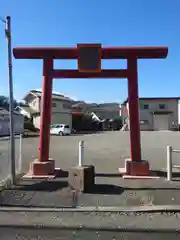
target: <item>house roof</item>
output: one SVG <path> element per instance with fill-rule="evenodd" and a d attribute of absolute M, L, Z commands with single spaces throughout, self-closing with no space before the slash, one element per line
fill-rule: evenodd
<path fill-rule="evenodd" d="M 74 108 L 89 107 L 89 108 L 93 107 L 91 108 L 96 107 L 102 108 L 100 107 L 104 108 L 102 107 L 115 106 L 119 106 L 119 104 L 117 103 L 112 103 L 114 102 L 110 103 L 87 103 L 83 101 L 78 101 L 80 102 L 77 102 L 71 106 Z"/>
<path fill-rule="evenodd" d="M 72 108 L 79 108 L 83 107 L 87 105 L 84 101 L 78 101 L 80 102 L 75 102 L 72 106 Z"/>
<path fill-rule="evenodd" d="M 138 99 L 141 100 L 180 100 L 180 97 L 143 97 L 145 98 L 142 97 Z M 126 104 L 128 101 L 128 97 L 127 99 L 121 104 Z"/>
<path fill-rule="evenodd" d="M 60 94 L 52 93 L 52 99 L 55 100 L 61 100 L 70 101 L 74 101 L 74 100 L 70 98 Z M 40 97 L 42 96 L 42 92 L 37 90 L 31 90 L 25 95 L 26 96 L 22 99 L 27 100 L 29 95 L 34 95 L 36 97 Z"/>

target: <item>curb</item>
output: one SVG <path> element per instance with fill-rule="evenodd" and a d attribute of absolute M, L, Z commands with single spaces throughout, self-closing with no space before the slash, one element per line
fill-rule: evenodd
<path fill-rule="evenodd" d="M 0 137 L 0 141 L 9 140 L 10 140 L 10 136 L 6 136 L 4 137 Z M 13 138 L 18 139 L 19 139 L 19 135 L 17 135 Z"/>
<path fill-rule="evenodd" d="M 8 179 L 4 180 L 1 182 L 0 183 L 0 191 L 2 191 L 11 187 L 11 181 L 8 177 Z"/>
<path fill-rule="evenodd" d="M 8 178 L 0 182 L 0 192 L 7 189 L 11 188 L 12 185 L 11 180 L 12 179 Z M 16 176 L 16 181 L 19 181 L 22 177 L 24 174 L 25 173 L 18 173 Z"/>
<path fill-rule="evenodd" d="M 97 207 L 93 206 L 85 207 L 75 207 L 69 208 L 71 207 L 63 208 L 51 208 L 27 207 L 0 207 L 0 212 L 45 212 L 69 212 L 76 213 L 90 212 L 120 212 L 129 213 L 144 212 L 148 213 L 169 212 L 180 212 L 180 205 L 156 205 L 152 206 L 136 206 L 130 207 L 132 206 L 124 207 L 114 207 L 116 206 L 108 207 Z"/>
<path fill-rule="evenodd" d="M 128 228 L 122 227 L 113 227 L 109 226 L 105 227 L 98 227 L 100 226 L 95 227 L 81 226 L 76 225 L 66 226 L 60 226 L 62 225 L 56 226 L 51 225 L 35 224 L 30 225 L 18 224 L 15 225 L 11 224 L 0 224 L 0 229 L 3 228 L 8 228 L 8 230 L 11 228 L 15 229 L 19 229 L 30 230 L 30 229 L 37 230 L 42 229 L 47 230 L 74 231 L 87 231 L 91 232 L 98 231 L 105 232 L 122 233 L 180 233 L 180 229 L 172 228 L 167 229 L 159 228 L 150 229 L 138 228 L 126 227 Z"/>
<path fill-rule="evenodd" d="M 10 140 L 10 137 L 0 137 L 0 141 L 6 140 Z"/>

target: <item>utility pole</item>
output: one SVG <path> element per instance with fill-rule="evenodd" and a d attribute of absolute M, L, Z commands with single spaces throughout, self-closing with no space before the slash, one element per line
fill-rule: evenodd
<path fill-rule="evenodd" d="M 9 83 L 9 110 L 10 128 L 10 164 L 11 182 L 13 184 L 15 184 L 16 169 L 15 166 L 15 141 L 14 136 L 15 138 L 14 129 L 14 106 L 13 89 L 13 85 L 12 66 L 12 54 L 11 35 L 11 20 L 10 16 L 8 16 L 6 17 L 5 26 L 5 32 L 8 43 L 8 65 Z"/>

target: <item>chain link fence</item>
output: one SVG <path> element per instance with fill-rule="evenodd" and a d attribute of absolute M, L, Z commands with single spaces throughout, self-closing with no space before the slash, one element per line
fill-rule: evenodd
<path fill-rule="evenodd" d="M 0 140 L 0 186 L 2 186 L 7 183 L 10 178 L 11 180 L 11 154 L 10 137 L 1 137 Z M 15 161 L 16 171 L 16 175 L 20 174 L 22 170 L 22 135 L 16 135 L 15 138 Z"/>

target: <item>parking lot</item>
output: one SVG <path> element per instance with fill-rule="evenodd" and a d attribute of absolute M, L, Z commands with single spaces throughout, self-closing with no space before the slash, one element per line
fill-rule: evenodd
<path fill-rule="evenodd" d="M 94 164 L 96 168 L 96 172 L 105 173 L 116 173 L 119 167 L 123 167 L 124 163 L 124 159 L 129 157 L 130 152 L 129 147 L 129 132 L 119 132 L 109 132 L 83 135 L 63 136 L 51 136 L 50 153 L 50 157 L 56 160 L 56 166 L 66 170 L 70 167 L 78 163 L 78 143 L 80 140 L 84 140 L 85 146 L 85 164 Z M 162 132 L 141 132 L 142 158 L 149 161 L 151 168 L 155 170 L 161 170 L 166 168 L 166 145 L 172 145 L 175 149 L 180 149 L 180 132 Z M 30 137 L 32 138 L 24 138 L 22 144 L 22 159 L 23 171 L 28 171 L 29 163 L 38 156 L 38 151 L 39 138 Z M 0 154 L 1 179 L 7 175 L 8 167 L 8 163 L 10 159 L 10 153 L 9 140 L 0 140 Z M 173 152 L 173 160 L 175 164 L 180 164 L 180 156 Z M 17 137 L 16 142 L 16 160 L 18 163 L 19 155 L 19 140 Z"/>

